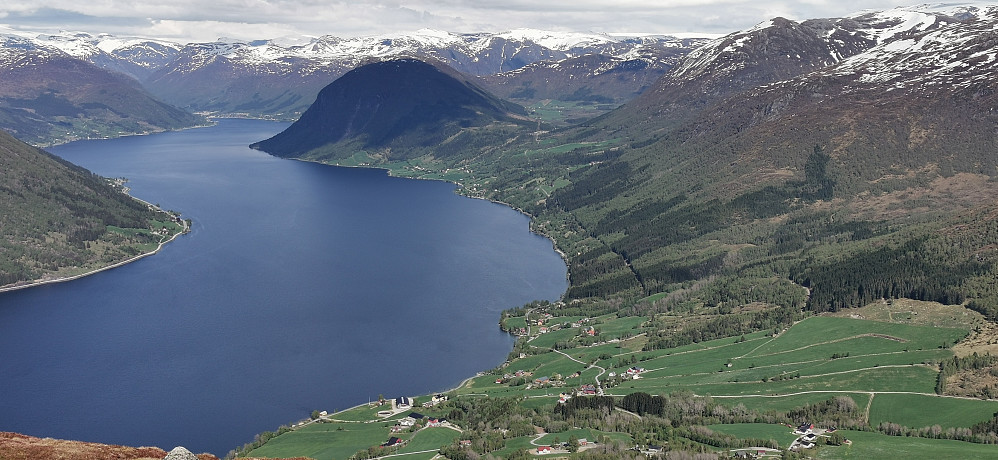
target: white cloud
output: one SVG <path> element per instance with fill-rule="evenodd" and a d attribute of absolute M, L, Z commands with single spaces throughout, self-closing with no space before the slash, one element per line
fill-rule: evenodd
<path fill-rule="evenodd" d="M 0 6 L 0 21 L 20 30 L 72 30 L 146 36 L 193 41 L 207 41 L 223 36 L 246 39 L 256 39 L 299 34 L 353 36 L 431 28 L 457 32 L 500 31 L 523 27 L 574 31 L 663 33 L 678 32 L 725 33 L 748 27 L 776 16 L 798 19 L 841 16 L 868 8 L 891 8 L 899 3 L 890 1 L 824 0 L 787 1 L 707 0 L 603 0 L 505 0 L 501 2 L 484 2 L 472 0 L 327 1 L 323 0 L 157 0 L 72 0 L 5 0 Z"/>

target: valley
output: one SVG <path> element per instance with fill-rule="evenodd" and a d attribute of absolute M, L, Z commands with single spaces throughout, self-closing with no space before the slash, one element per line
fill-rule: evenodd
<path fill-rule="evenodd" d="M 529 215 L 531 230 L 550 239 L 568 267 L 569 285 L 561 299 L 532 302 L 503 311 L 498 327 L 517 338 L 506 361 L 445 392 L 415 396 L 412 408 L 381 415 L 397 396 L 282 426 L 231 452 L 229 457 L 392 458 L 672 458 L 753 456 L 791 458 L 989 458 L 998 453 L 998 359 L 990 354 L 998 340 L 998 184 L 996 6 L 926 5 L 800 21 L 778 18 L 711 40 L 652 37 L 617 39 L 583 34 L 560 37 L 524 30 L 497 35 L 427 32 L 365 40 L 313 39 L 306 45 L 272 41 L 158 46 L 165 54 L 129 71 L 156 96 L 187 111 L 294 120 L 282 133 L 254 142 L 251 148 L 283 158 L 333 165 L 385 169 L 393 176 L 453 182 L 461 195 L 502 203 Z M 95 64 L 98 39 L 82 35 L 61 45 Z M 124 47 L 102 63 L 121 62 Z"/>
<path fill-rule="evenodd" d="M 886 62 L 911 62 L 903 57 L 884 58 L 888 49 L 905 54 L 914 48 L 891 45 L 898 36 L 933 42 L 943 35 L 954 48 L 985 23 L 957 24 L 925 12 L 890 11 L 841 20 L 775 21 L 703 45 L 629 104 L 567 129 L 538 125 L 517 131 L 495 126 L 490 133 L 507 138 L 505 145 L 436 144 L 434 150 L 337 143 L 300 151 L 298 158 L 341 164 L 382 167 L 399 176 L 451 180 L 462 185 L 460 193 L 510 204 L 532 215 L 532 229 L 553 239 L 570 266 L 571 285 L 563 303 L 551 307 L 552 321 L 566 325 L 584 319 L 647 321 L 647 328 L 614 345 L 597 346 L 576 326 L 518 341 L 508 368 L 532 372 L 511 389 L 505 373 L 489 372 L 453 393 L 471 397 L 524 398 L 509 420 L 550 417 L 576 427 L 600 427 L 598 422 L 557 417 L 562 406 L 551 402 L 566 388 L 575 393 L 598 381 L 595 391 L 616 396 L 617 407 L 635 392 L 761 411 L 792 410 L 847 396 L 858 412 L 837 415 L 833 426 L 911 436 L 971 439 L 975 423 L 979 442 L 989 443 L 993 412 L 986 387 L 974 386 L 970 393 L 947 390 L 953 347 L 993 316 L 995 267 L 995 202 L 988 197 L 994 170 L 994 134 L 973 135 L 975 123 L 948 125 L 965 134 L 947 141 L 943 122 L 925 120 L 925 113 L 947 113 L 961 90 L 915 101 L 887 91 L 882 97 L 861 88 L 885 79 L 849 72 L 843 81 L 823 78 L 839 69 L 856 69 L 871 54 Z M 938 329 L 896 331 L 891 314 L 880 322 L 857 320 L 840 332 L 819 314 L 851 312 L 886 299 L 932 302 L 959 318 L 976 317 L 937 337 Z M 991 84 L 981 84 L 979 71 L 935 61 L 913 75 L 936 75 L 952 83 L 964 81 L 983 98 L 961 106 L 989 121 Z M 643 429 L 627 431 L 632 445 L 669 444 L 672 449 L 706 452 L 702 432 Z M 517 457 L 509 426 L 488 425 L 465 435 L 473 440 L 500 431 L 503 441 L 472 450 L 504 457 Z M 960 404 L 979 406 L 981 412 L 954 425 L 906 414 L 900 407 L 932 407 L 928 413 L 968 413 Z M 931 141 L 900 145 L 892 137 L 913 134 L 921 122 L 933 124 Z M 909 119 L 912 127 L 864 122 L 846 134 L 838 130 L 863 117 Z M 652 371 L 622 383 L 620 357 Z M 965 143 L 943 162 L 916 160 L 946 149 L 939 143 Z M 718 422 L 676 413 L 671 429 Z M 986 381 L 991 364 L 981 364 L 960 382 Z M 937 67 L 968 69 L 964 77 L 932 70 Z M 779 423 L 802 423 L 786 412 Z M 561 381 L 557 390 L 532 386 Z M 917 86 L 924 92 L 936 85 L 923 80 Z M 782 330 L 801 339 L 780 340 Z M 847 114 L 872 105 L 877 111 Z M 903 29 L 882 30 L 904 22 Z M 914 345 L 916 336 L 930 341 Z"/>

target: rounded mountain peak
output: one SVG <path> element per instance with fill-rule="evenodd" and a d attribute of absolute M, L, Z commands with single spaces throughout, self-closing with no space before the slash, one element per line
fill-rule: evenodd
<path fill-rule="evenodd" d="M 441 63 L 430 63 L 416 58 L 398 58 L 368 63 L 350 71 L 320 91 L 316 100 L 302 116 L 285 131 L 252 147 L 280 156 L 296 156 L 324 146 L 343 142 L 356 143 L 359 149 L 373 149 L 390 146 L 397 148 L 431 146 L 465 128 L 481 126 L 524 113 L 522 107 L 503 101 L 477 86 L 466 77 Z"/>

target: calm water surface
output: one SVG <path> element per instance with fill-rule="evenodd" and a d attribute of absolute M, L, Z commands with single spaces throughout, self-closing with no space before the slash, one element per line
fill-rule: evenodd
<path fill-rule="evenodd" d="M 453 184 L 392 178 L 377 170 L 339 168 L 274 158 L 245 146 L 281 131 L 285 124 L 248 120 L 222 120 L 216 127 L 122 139 L 78 142 L 49 150 L 106 177 L 127 177 L 133 195 L 178 211 L 194 221 L 193 230 L 150 258 L 76 281 L 0 294 L 0 429 L 39 436 L 170 449 L 177 445 L 221 456 L 262 432 L 305 417 L 313 410 L 341 409 L 379 397 L 411 396 L 450 388 L 468 376 L 502 363 L 513 341 L 496 327 L 501 310 L 537 299 L 556 299 L 566 290 L 566 267 L 546 239 L 528 232 L 528 218 L 506 207 L 455 195 Z"/>

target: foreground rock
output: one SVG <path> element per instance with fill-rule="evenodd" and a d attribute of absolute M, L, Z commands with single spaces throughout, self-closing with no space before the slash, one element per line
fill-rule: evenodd
<path fill-rule="evenodd" d="M 187 449 L 179 445 L 169 452 L 163 460 L 198 460 L 198 457 L 191 452 Z"/>
<path fill-rule="evenodd" d="M 162 449 L 154 447 L 132 447 L 75 441 L 59 440 L 48 438 L 40 438 L 9 432 L 0 432 L 0 458 L 7 460 L 137 460 L 153 459 L 158 460 L 166 458 L 168 453 Z M 201 460 L 219 460 L 216 456 L 209 454 L 200 454 L 189 458 Z"/>

